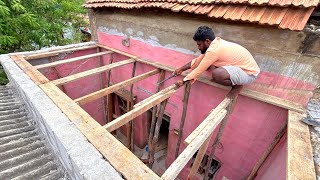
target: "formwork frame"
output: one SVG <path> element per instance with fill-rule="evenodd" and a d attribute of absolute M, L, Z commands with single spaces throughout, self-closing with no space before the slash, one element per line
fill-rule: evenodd
<path fill-rule="evenodd" d="M 220 122 L 227 118 L 227 107 L 231 104 L 232 100 L 227 97 L 216 107 L 211 111 L 207 117 L 184 141 L 187 146 L 161 177 L 158 176 L 110 133 L 123 125 L 133 121 L 133 119 L 150 109 L 154 111 L 156 106 L 160 104 L 164 109 L 167 101 L 181 86 L 174 84 L 162 90 L 157 87 L 155 94 L 134 105 L 130 111 L 103 126 L 99 124 L 86 112 L 79 106 L 92 101 L 107 96 L 116 91 L 123 88 L 154 75 L 159 74 L 159 81 L 164 78 L 164 71 L 174 72 L 174 68 L 144 59 L 138 57 L 116 49 L 98 44 L 81 47 L 55 50 L 50 52 L 38 53 L 26 55 L 12 55 L 11 57 L 14 61 L 52 100 L 80 130 L 86 137 L 106 159 L 111 165 L 127 179 L 174 179 L 192 157 L 197 150 L 199 150 L 196 160 L 190 172 L 189 177 L 192 178 L 198 167 L 206 151 L 213 132 Z M 240 94 L 267 103 L 283 108 L 288 110 L 288 120 L 281 128 L 273 141 L 254 167 L 248 179 L 254 179 L 258 170 L 275 146 L 284 132 L 287 131 L 287 179 L 314 179 L 315 175 L 310 138 L 310 134 L 308 126 L 299 121 L 304 117 L 304 108 L 300 105 L 290 101 L 248 89 L 243 89 Z M 104 88 L 100 90 L 74 100 L 70 98 L 57 87 L 92 75 L 108 72 L 110 75 L 110 70 L 119 67 L 134 63 L 139 63 L 152 65 L 155 69 L 146 73 L 134 77 L 134 71 L 132 78 L 119 83 Z M 93 57 L 100 57 L 104 55 L 115 53 L 128 57 L 128 59 L 58 79 L 50 82 L 43 74 L 38 71 L 40 69 L 54 67 L 58 65 L 79 61 Z M 32 66 L 28 61 L 35 59 L 57 56 L 61 53 L 83 50 L 97 48 L 97 53 L 87 55 L 40 65 Z M 224 89 L 230 88 L 212 82 L 208 79 L 200 77 L 197 81 Z M 185 76 L 186 72 L 181 75 Z"/>

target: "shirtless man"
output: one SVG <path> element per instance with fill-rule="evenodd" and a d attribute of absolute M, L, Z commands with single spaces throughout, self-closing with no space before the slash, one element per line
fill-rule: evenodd
<path fill-rule="evenodd" d="M 215 37 L 212 29 L 206 26 L 200 26 L 197 30 L 193 37 L 193 39 L 197 42 L 198 48 L 202 54 L 190 62 L 179 68 L 174 71 L 173 75 L 180 75 L 184 71 L 189 69 L 193 70 L 182 81 L 196 80 L 202 73 L 210 68 L 212 69 L 212 81 L 227 86 L 231 86 L 236 89 L 239 86 L 241 90 L 242 85 L 246 84 L 251 83 L 255 80 L 260 72 L 260 69 L 257 64 L 250 52 L 245 48 L 238 44 L 224 40 L 219 37 Z"/>

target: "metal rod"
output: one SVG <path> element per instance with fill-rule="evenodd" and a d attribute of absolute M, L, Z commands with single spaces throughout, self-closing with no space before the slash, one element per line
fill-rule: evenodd
<path fill-rule="evenodd" d="M 191 82 L 187 82 L 185 86 L 184 92 L 183 107 L 182 115 L 180 123 L 178 138 L 177 145 L 176 144 L 175 158 L 177 158 L 179 154 L 180 144 L 181 144 L 182 134 L 183 130 L 186 117 L 188 104 L 189 97 L 191 86 Z"/>
<path fill-rule="evenodd" d="M 163 80 L 157 83 L 157 85 L 159 85 L 168 80 L 174 77 L 176 77 L 176 75 L 172 75 L 166 79 Z"/>

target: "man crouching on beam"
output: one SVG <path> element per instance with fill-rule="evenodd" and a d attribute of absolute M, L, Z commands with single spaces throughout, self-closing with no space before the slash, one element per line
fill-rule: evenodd
<path fill-rule="evenodd" d="M 190 62 L 179 68 L 175 70 L 173 74 L 176 76 L 189 69 L 192 69 L 191 73 L 188 74 L 182 81 L 196 80 L 202 73 L 210 68 L 212 71 L 212 81 L 222 85 L 228 86 L 232 86 L 232 89 L 239 89 L 239 93 L 242 88 L 242 85 L 246 84 L 251 83 L 256 80 L 257 77 L 260 72 L 260 69 L 250 52 L 245 48 L 238 44 L 224 40 L 219 37 L 215 37 L 214 33 L 212 29 L 206 26 L 200 26 L 195 33 L 193 37 L 194 41 L 196 41 L 198 48 L 201 51 L 201 55 Z"/>

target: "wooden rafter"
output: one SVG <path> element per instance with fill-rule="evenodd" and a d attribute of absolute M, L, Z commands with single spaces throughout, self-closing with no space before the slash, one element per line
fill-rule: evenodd
<path fill-rule="evenodd" d="M 111 69 L 119 67 L 135 62 L 135 60 L 131 59 L 127 59 L 129 60 L 126 60 L 111 64 L 96 68 L 86 71 L 82 72 L 72 75 L 59 79 L 52 81 L 52 83 L 59 86 L 60 85 L 61 85 L 72 82 L 76 80 L 90 76 L 101 73 L 102 72 L 107 71 Z"/>
<path fill-rule="evenodd" d="M 210 121 L 211 120 L 206 118 L 188 137 L 184 141 L 186 145 L 190 144 L 202 131 L 208 124 Z M 210 114 L 214 116 L 218 114 L 221 110 L 226 108 L 231 102 L 231 99 L 229 98 L 225 98 L 219 105 L 210 112 Z"/>
<path fill-rule="evenodd" d="M 79 129 L 86 137 L 90 143 L 94 145 L 112 166 L 119 172 L 127 179 L 144 179 L 148 180 L 159 179 L 159 177 L 150 169 L 145 165 L 133 154 L 119 141 L 107 131 L 86 112 L 71 99 L 66 95 L 56 86 L 49 82 L 49 83 L 40 85 L 40 87 L 53 101 L 63 112 Z"/>
<path fill-rule="evenodd" d="M 73 48 L 65 49 L 55 50 L 48 52 L 39 53 L 27 55 L 24 56 L 24 59 L 29 60 L 44 58 L 48 57 L 57 56 L 61 53 L 64 53 L 77 51 L 96 48 L 99 46 L 95 45 L 91 45 L 89 46 L 85 46 Z"/>
<path fill-rule="evenodd" d="M 91 58 L 100 56 L 105 55 L 112 53 L 114 52 L 110 51 L 105 51 L 103 52 L 102 52 L 86 55 L 72 58 L 68 59 L 61 60 L 50 63 L 43 64 L 35 66 L 33 66 L 37 69 L 40 69 L 52 67 L 59 65 L 60 65 L 64 64 L 78 61 Z"/>
<path fill-rule="evenodd" d="M 37 85 L 42 84 L 50 82 L 49 81 L 45 76 L 38 71 L 28 62 L 21 56 L 10 56 L 17 65 L 33 80 Z"/>
<path fill-rule="evenodd" d="M 76 102 L 80 104 L 81 105 L 108 95 L 118 90 L 126 87 L 134 83 L 142 80 L 159 73 L 161 71 L 158 69 L 156 69 L 143 74 L 137 76 L 133 78 L 126 80 L 114 85 L 108 87 L 103 89 L 87 95 L 74 100 Z"/>
<path fill-rule="evenodd" d="M 121 116 L 109 123 L 104 126 L 109 132 L 111 132 L 117 129 L 130 121 L 136 117 L 140 115 L 156 105 L 160 103 L 168 98 L 176 92 L 176 85 L 172 85 L 165 89 L 150 97 L 146 99 L 141 103 L 136 104 L 132 110 Z"/>
<path fill-rule="evenodd" d="M 304 107 L 301 105 L 287 100 L 270 95 L 263 93 L 244 88 L 240 94 L 254 99 L 274 105 L 283 108 L 297 112 L 302 113 L 305 111 Z M 119 50 L 106 46 L 98 44 L 99 47 L 109 50 L 113 51 L 113 52 L 121 54 L 134 59 L 138 61 L 139 62 L 153 66 L 167 71 L 174 72 L 175 68 L 161 64 L 157 62 L 154 62 L 144 59 L 138 57 Z M 197 80 L 206 84 L 223 89 L 230 90 L 230 87 L 223 86 L 213 82 L 208 79 L 201 77 L 197 79 Z M 186 76 L 188 73 L 185 72 L 181 75 Z"/>
<path fill-rule="evenodd" d="M 179 173 L 192 157 L 195 153 L 200 147 L 208 138 L 212 133 L 214 130 L 225 116 L 227 112 L 225 109 L 224 109 L 217 113 L 219 114 L 210 113 L 206 120 L 208 119 L 210 123 L 205 127 L 197 137 L 197 138 L 192 141 L 184 150 L 178 157 L 170 166 L 161 177 L 161 179 L 168 180 L 172 180 L 176 178 Z"/>

